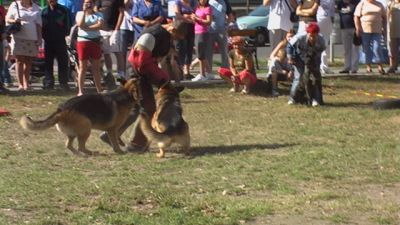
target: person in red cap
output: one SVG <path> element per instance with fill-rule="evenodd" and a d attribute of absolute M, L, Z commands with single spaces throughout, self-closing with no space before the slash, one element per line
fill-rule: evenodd
<path fill-rule="evenodd" d="M 228 53 L 229 59 L 229 69 L 222 67 L 218 69 L 218 72 L 222 79 L 223 79 L 233 86 L 230 90 L 230 92 L 239 92 L 242 85 L 243 87 L 241 94 L 248 94 L 250 91 L 250 87 L 255 84 L 257 80 L 255 71 L 253 58 L 251 53 L 244 45 L 244 39 L 239 36 L 233 36 L 232 41 L 233 49 Z"/>
<path fill-rule="evenodd" d="M 286 48 L 287 52 L 288 62 L 294 66 L 294 78 L 291 89 L 288 104 L 299 103 L 306 103 L 315 107 L 323 104 L 322 87 L 321 72 L 320 74 L 321 55 L 326 47 L 322 35 L 319 35 L 319 26 L 314 22 L 308 24 L 306 30 L 306 34 L 299 34 L 292 38 Z"/>

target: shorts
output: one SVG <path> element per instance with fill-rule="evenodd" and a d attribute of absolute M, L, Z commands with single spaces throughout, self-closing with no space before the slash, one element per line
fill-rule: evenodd
<path fill-rule="evenodd" d="M 101 58 L 102 54 L 101 48 L 99 43 L 92 41 L 78 41 L 76 45 L 76 47 L 78 55 L 78 59 L 81 60 L 95 59 L 96 60 Z"/>
<path fill-rule="evenodd" d="M 151 52 L 144 50 L 140 50 L 132 49 L 129 54 L 128 59 L 128 60 L 134 69 L 135 68 L 138 73 L 142 76 L 146 78 L 146 80 L 150 82 L 150 83 L 159 87 L 165 83 L 166 82 L 170 80 L 169 77 L 168 73 L 167 73 L 159 68 L 158 64 L 157 59 L 153 57 Z"/>
<path fill-rule="evenodd" d="M 118 52 L 122 52 L 122 35 L 120 31 L 118 31 L 116 35 L 119 35 L 116 37 L 117 39 L 115 43 L 111 43 L 110 40 L 111 36 L 112 36 L 114 31 L 105 31 L 101 30 L 102 40 L 102 44 L 101 48 L 102 48 L 104 54 L 108 54 Z"/>
<path fill-rule="evenodd" d="M 206 58 L 206 54 L 208 46 L 208 45 L 212 44 L 210 42 L 210 34 L 208 33 L 204 33 L 202 34 L 195 34 L 195 42 L 197 54 L 197 58 L 201 60 L 207 59 Z"/>
<path fill-rule="evenodd" d="M 122 42 L 121 46 L 122 50 L 124 53 L 128 51 L 129 47 L 130 49 L 134 41 L 134 32 L 129 30 L 120 30 L 122 38 Z"/>
<path fill-rule="evenodd" d="M 10 48 L 11 46 L 11 55 L 18 56 L 23 56 L 36 57 L 36 56 L 39 52 L 38 47 L 35 40 L 26 40 L 18 38 L 13 37 L 11 43 Z"/>
<path fill-rule="evenodd" d="M 243 82 L 244 79 L 249 79 L 251 84 L 252 85 L 253 85 L 257 82 L 257 78 L 256 75 L 251 73 L 247 70 L 242 70 L 244 71 L 239 72 L 239 76 L 235 79 L 234 83 L 241 85 L 245 84 Z M 229 68 L 222 68 L 222 67 L 218 69 L 218 73 L 219 73 L 221 77 L 226 77 L 230 80 L 233 75 Z"/>

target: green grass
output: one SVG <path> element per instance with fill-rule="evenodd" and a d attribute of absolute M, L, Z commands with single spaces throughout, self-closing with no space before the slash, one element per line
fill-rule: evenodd
<path fill-rule="evenodd" d="M 26 132 L 17 125 L 20 116 L 27 113 L 36 118 L 43 118 L 54 110 L 59 103 L 71 97 L 74 93 L 56 95 L 39 91 L 26 95 L 0 96 L 0 106 L 12 111 L 11 117 L 0 117 L 0 224 L 172 224 L 290 224 L 400 224 L 400 139 L 399 135 L 400 119 L 400 110 L 376 111 L 371 108 L 371 103 L 379 98 L 362 94 L 367 91 L 400 97 L 399 77 L 384 77 L 332 78 L 323 80 L 326 106 L 315 108 L 298 105 L 286 106 L 287 96 L 272 98 L 265 96 L 246 96 L 228 93 L 227 85 L 211 85 L 205 88 L 187 88 L 181 96 L 185 117 L 190 126 L 192 141 L 192 153 L 189 157 L 178 152 L 175 147 L 162 159 L 155 158 L 156 148 L 144 154 L 115 155 L 109 147 L 98 140 L 99 131 L 94 131 L 87 144 L 89 148 L 107 154 L 102 156 L 84 158 L 72 155 L 64 146 L 65 137 L 53 128 L 40 133 Z M 287 92 L 287 86 L 281 85 L 281 92 Z M 128 140 L 129 132 L 122 139 Z"/>

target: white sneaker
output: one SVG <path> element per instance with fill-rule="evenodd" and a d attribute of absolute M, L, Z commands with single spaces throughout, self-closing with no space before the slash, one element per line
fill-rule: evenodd
<path fill-rule="evenodd" d="M 312 107 L 318 107 L 319 105 L 319 103 L 315 100 L 313 100 L 312 103 Z"/>
<path fill-rule="evenodd" d="M 215 77 L 215 74 L 211 73 L 207 73 L 209 74 L 206 74 L 207 79 L 211 80 L 215 79 L 216 75 Z"/>
<path fill-rule="evenodd" d="M 294 103 L 294 101 L 292 100 L 290 100 L 286 103 L 289 105 L 293 105 Z"/>
<path fill-rule="evenodd" d="M 198 81 L 202 81 L 207 80 L 207 78 L 200 74 L 196 75 L 193 79 L 190 80 L 192 81 L 196 81 L 194 82 Z"/>

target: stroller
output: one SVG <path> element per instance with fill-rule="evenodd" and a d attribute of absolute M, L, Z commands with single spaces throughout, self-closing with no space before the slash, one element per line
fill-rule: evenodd
<path fill-rule="evenodd" d="M 68 75 L 70 77 L 72 77 L 76 84 L 77 86 L 78 79 L 79 63 L 78 54 L 76 48 L 77 39 L 78 35 L 78 26 L 74 25 L 71 29 L 69 37 L 67 37 L 67 51 L 69 60 Z M 91 75 L 91 70 L 90 63 L 89 63 L 85 79 L 89 81 L 92 86 L 94 86 L 94 79 L 92 73 Z M 103 68 L 101 68 L 100 73 L 103 74 Z"/>

